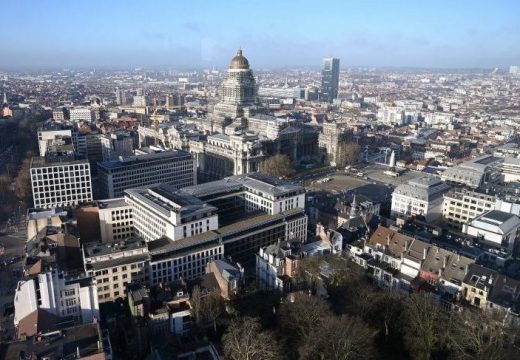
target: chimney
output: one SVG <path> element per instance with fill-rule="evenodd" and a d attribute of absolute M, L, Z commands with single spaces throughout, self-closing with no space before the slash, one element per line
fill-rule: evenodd
<path fill-rule="evenodd" d="M 386 238 L 386 246 L 389 246 L 390 242 L 390 235 L 388 234 Z"/>
<path fill-rule="evenodd" d="M 427 253 L 427 248 L 424 248 L 423 251 L 423 259 L 422 257 L 423 261 L 426 257 Z"/>
<path fill-rule="evenodd" d="M 443 269 L 446 268 L 447 262 L 447 256 L 443 256 L 443 265 L 442 267 Z"/>

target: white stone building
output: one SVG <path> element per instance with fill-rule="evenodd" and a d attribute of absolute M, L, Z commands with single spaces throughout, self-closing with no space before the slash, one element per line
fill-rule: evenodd
<path fill-rule="evenodd" d="M 501 167 L 502 177 L 504 182 L 507 183 L 512 182 L 516 182 L 520 181 L 520 158 L 505 157 Z"/>
<path fill-rule="evenodd" d="M 123 240 L 128 238 L 134 236 L 133 224 L 132 209 L 124 200 L 124 198 L 103 200 L 98 202 L 98 212 L 100 227 L 101 242 L 105 243 L 110 242 Z"/>
<path fill-rule="evenodd" d="M 39 308 L 60 317 L 65 317 L 70 316 L 83 323 L 91 323 L 95 318 L 99 319 L 99 308 L 96 281 L 91 277 L 75 277 L 67 276 L 55 270 L 51 270 L 39 274 L 33 278 L 25 280 L 19 282 L 16 289 L 14 300 L 15 312 L 14 321 L 15 327 L 24 318 L 31 313 Z"/>
<path fill-rule="evenodd" d="M 72 122 L 87 121 L 94 121 L 96 116 L 95 111 L 88 107 L 74 107 L 69 110 L 70 115 L 70 119 Z"/>
<path fill-rule="evenodd" d="M 492 210 L 482 214 L 471 221 L 463 225 L 463 232 L 471 236 L 481 237 L 484 242 L 493 246 L 513 250 L 518 235 L 518 231 L 520 227 L 520 218 L 516 215 L 497 210 Z"/>
<path fill-rule="evenodd" d="M 424 176 L 411 180 L 406 184 L 401 184 L 397 186 L 392 195 L 391 213 L 393 217 L 408 217 L 420 215 L 425 217 L 427 221 L 433 221 L 439 219 L 442 213 L 443 194 L 449 190 L 449 186 L 437 178 L 427 176 Z"/>
<path fill-rule="evenodd" d="M 162 184 L 143 188 L 129 189 L 125 191 L 125 201 L 131 206 L 135 232 L 146 241 L 153 241 L 165 236 L 173 240 L 178 240 L 218 228 L 218 217 L 216 208 L 187 193 L 166 184 Z"/>

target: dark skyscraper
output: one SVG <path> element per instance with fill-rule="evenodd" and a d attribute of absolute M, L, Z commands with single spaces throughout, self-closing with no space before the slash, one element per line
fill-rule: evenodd
<path fill-rule="evenodd" d="M 321 100 L 324 101 L 332 102 L 332 100 L 337 98 L 339 86 L 339 64 L 340 60 L 337 58 L 329 57 L 323 59 L 322 77 L 321 92 Z"/>

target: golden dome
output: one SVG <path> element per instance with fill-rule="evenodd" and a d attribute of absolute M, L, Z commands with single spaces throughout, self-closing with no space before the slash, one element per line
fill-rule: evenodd
<path fill-rule="evenodd" d="M 247 59 L 242 54 L 242 50 L 238 48 L 236 56 L 232 58 L 232 59 L 229 66 L 230 69 L 249 69 L 249 63 Z"/>

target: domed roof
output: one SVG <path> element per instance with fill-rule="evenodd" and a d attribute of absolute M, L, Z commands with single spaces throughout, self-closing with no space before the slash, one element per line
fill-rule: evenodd
<path fill-rule="evenodd" d="M 249 69 L 249 63 L 247 59 L 242 54 L 242 50 L 238 48 L 236 56 L 232 58 L 231 63 L 230 61 L 229 69 Z"/>

